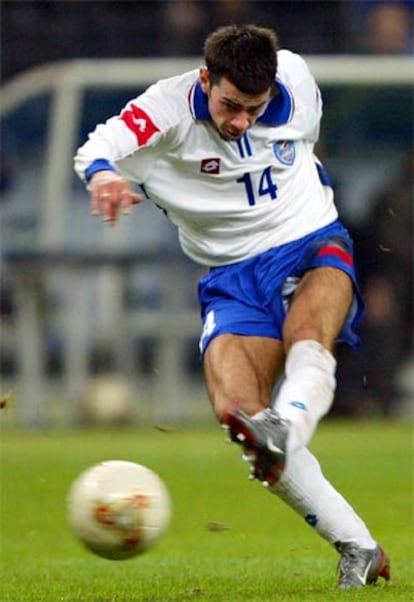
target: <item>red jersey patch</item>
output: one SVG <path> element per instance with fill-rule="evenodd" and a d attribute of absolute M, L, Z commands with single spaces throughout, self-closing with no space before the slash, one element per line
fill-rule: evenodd
<path fill-rule="evenodd" d="M 159 128 L 153 123 L 151 119 L 142 109 L 137 106 L 132 104 L 130 108 L 126 109 L 122 112 L 120 117 L 131 131 L 135 134 L 139 146 L 145 145 L 154 133 L 158 132 Z"/>

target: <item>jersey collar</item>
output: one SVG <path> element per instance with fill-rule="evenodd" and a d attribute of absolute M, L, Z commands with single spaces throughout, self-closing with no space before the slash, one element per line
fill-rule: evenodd
<path fill-rule="evenodd" d="M 290 120 L 293 112 L 293 100 L 288 88 L 277 79 L 275 84 L 279 91 L 278 95 L 271 98 L 263 114 L 256 120 L 258 122 L 273 126 L 278 126 L 283 125 Z M 198 81 L 193 88 L 190 94 L 190 108 L 195 119 L 209 121 L 211 118 L 208 107 L 208 100 L 207 96 L 203 91 L 201 87 L 201 83 Z"/>

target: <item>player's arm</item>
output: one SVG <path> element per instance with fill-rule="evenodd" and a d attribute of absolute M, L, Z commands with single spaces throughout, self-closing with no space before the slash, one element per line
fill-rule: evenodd
<path fill-rule="evenodd" d="M 100 124 L 90 135 L 86 143 L 78 149 L 75 159 L 75 170 L 79 176 L 86 184 L 91 196 L 91 210 L 92 214 L 101 216 L 106 221 L 113 225 L 117 222 L 120 212 L 129 213 L 132 205 L 141 202 L 145 198 L 132 190 L 130 182 L 119 174 L 116 165 L 125 158 L 154 143 L 159 131 L 147 113 L 141 109 L 136 99 L 127 105 L 119 116 L 110 118 L 105 124 Z M 139 182 L 139 171 L 143 172 L 138 152 L 137 157 L 137 179 Z"/>

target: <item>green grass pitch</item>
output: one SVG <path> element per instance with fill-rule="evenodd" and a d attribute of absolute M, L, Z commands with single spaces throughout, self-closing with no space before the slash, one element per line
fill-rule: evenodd
<path fill-rule="evenodd" d="M 239 448 L 224 442 L 224 433 L 216 426 L 202 428 L 184 427 L 166 432 L 150 429 L 52 431 L 40 433 L 17 432 L 6 429 L 1 433 L 1 580 L 0 601 L 5 602 L 149 602 L 190 601 L 233 602 L 384 601 L 407 602 L 414 599 L 413 440 L 411 423 L 362 421 L 347 422 L 327 420 L 320 427 L 311 447 L 321 461 L 325 474 L 348 498 L 391 556 L 393 581 L 388 585 L 368 587 L 363 590 L 339 592 L 335 589 L 337 554 L 299 517 L 258 483 L 247 480 L 248 466 L 240 460 Z M 110 561 L 93 556 L 74 538 L 66 522 L 65 497 L 71 482 L 85 468 L 104 459 L 124 459 L 144 464 L 158 472 L 170 489 L 174 507 L 172 522 L 165 537 L 146 554 L 126 561 Z M 211 523 L 223 528 L 211 529 Z"/>

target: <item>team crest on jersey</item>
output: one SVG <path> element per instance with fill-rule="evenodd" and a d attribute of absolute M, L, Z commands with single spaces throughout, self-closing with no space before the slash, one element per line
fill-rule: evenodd
<path fill-rule="evenodd" d="M 131 131 L 135 134 L 139 146 L 145 145 L 150 138 L 154 133 L 159 131 L 159 128 L 154 124 L 149 116 L 139 107 L 133 104 L 131 104 L 129 108 L 123 111 L 120 117 Z"/>
<path fill-rule="evenodd" d="M 210 174 L 219 174 L 220 172 L 220 158 L 208 158 L 202 160 L 200 166 L 200 172 Z"/>
<path fill-rule="evenodd" d="M 284 165 L 290 166 L 293 165 L 295 158 L 295 147 L 294 142 L 290 141 L 279 141 L 273 144 L 273 149 L 274 153 L 277 159 Z"/>

